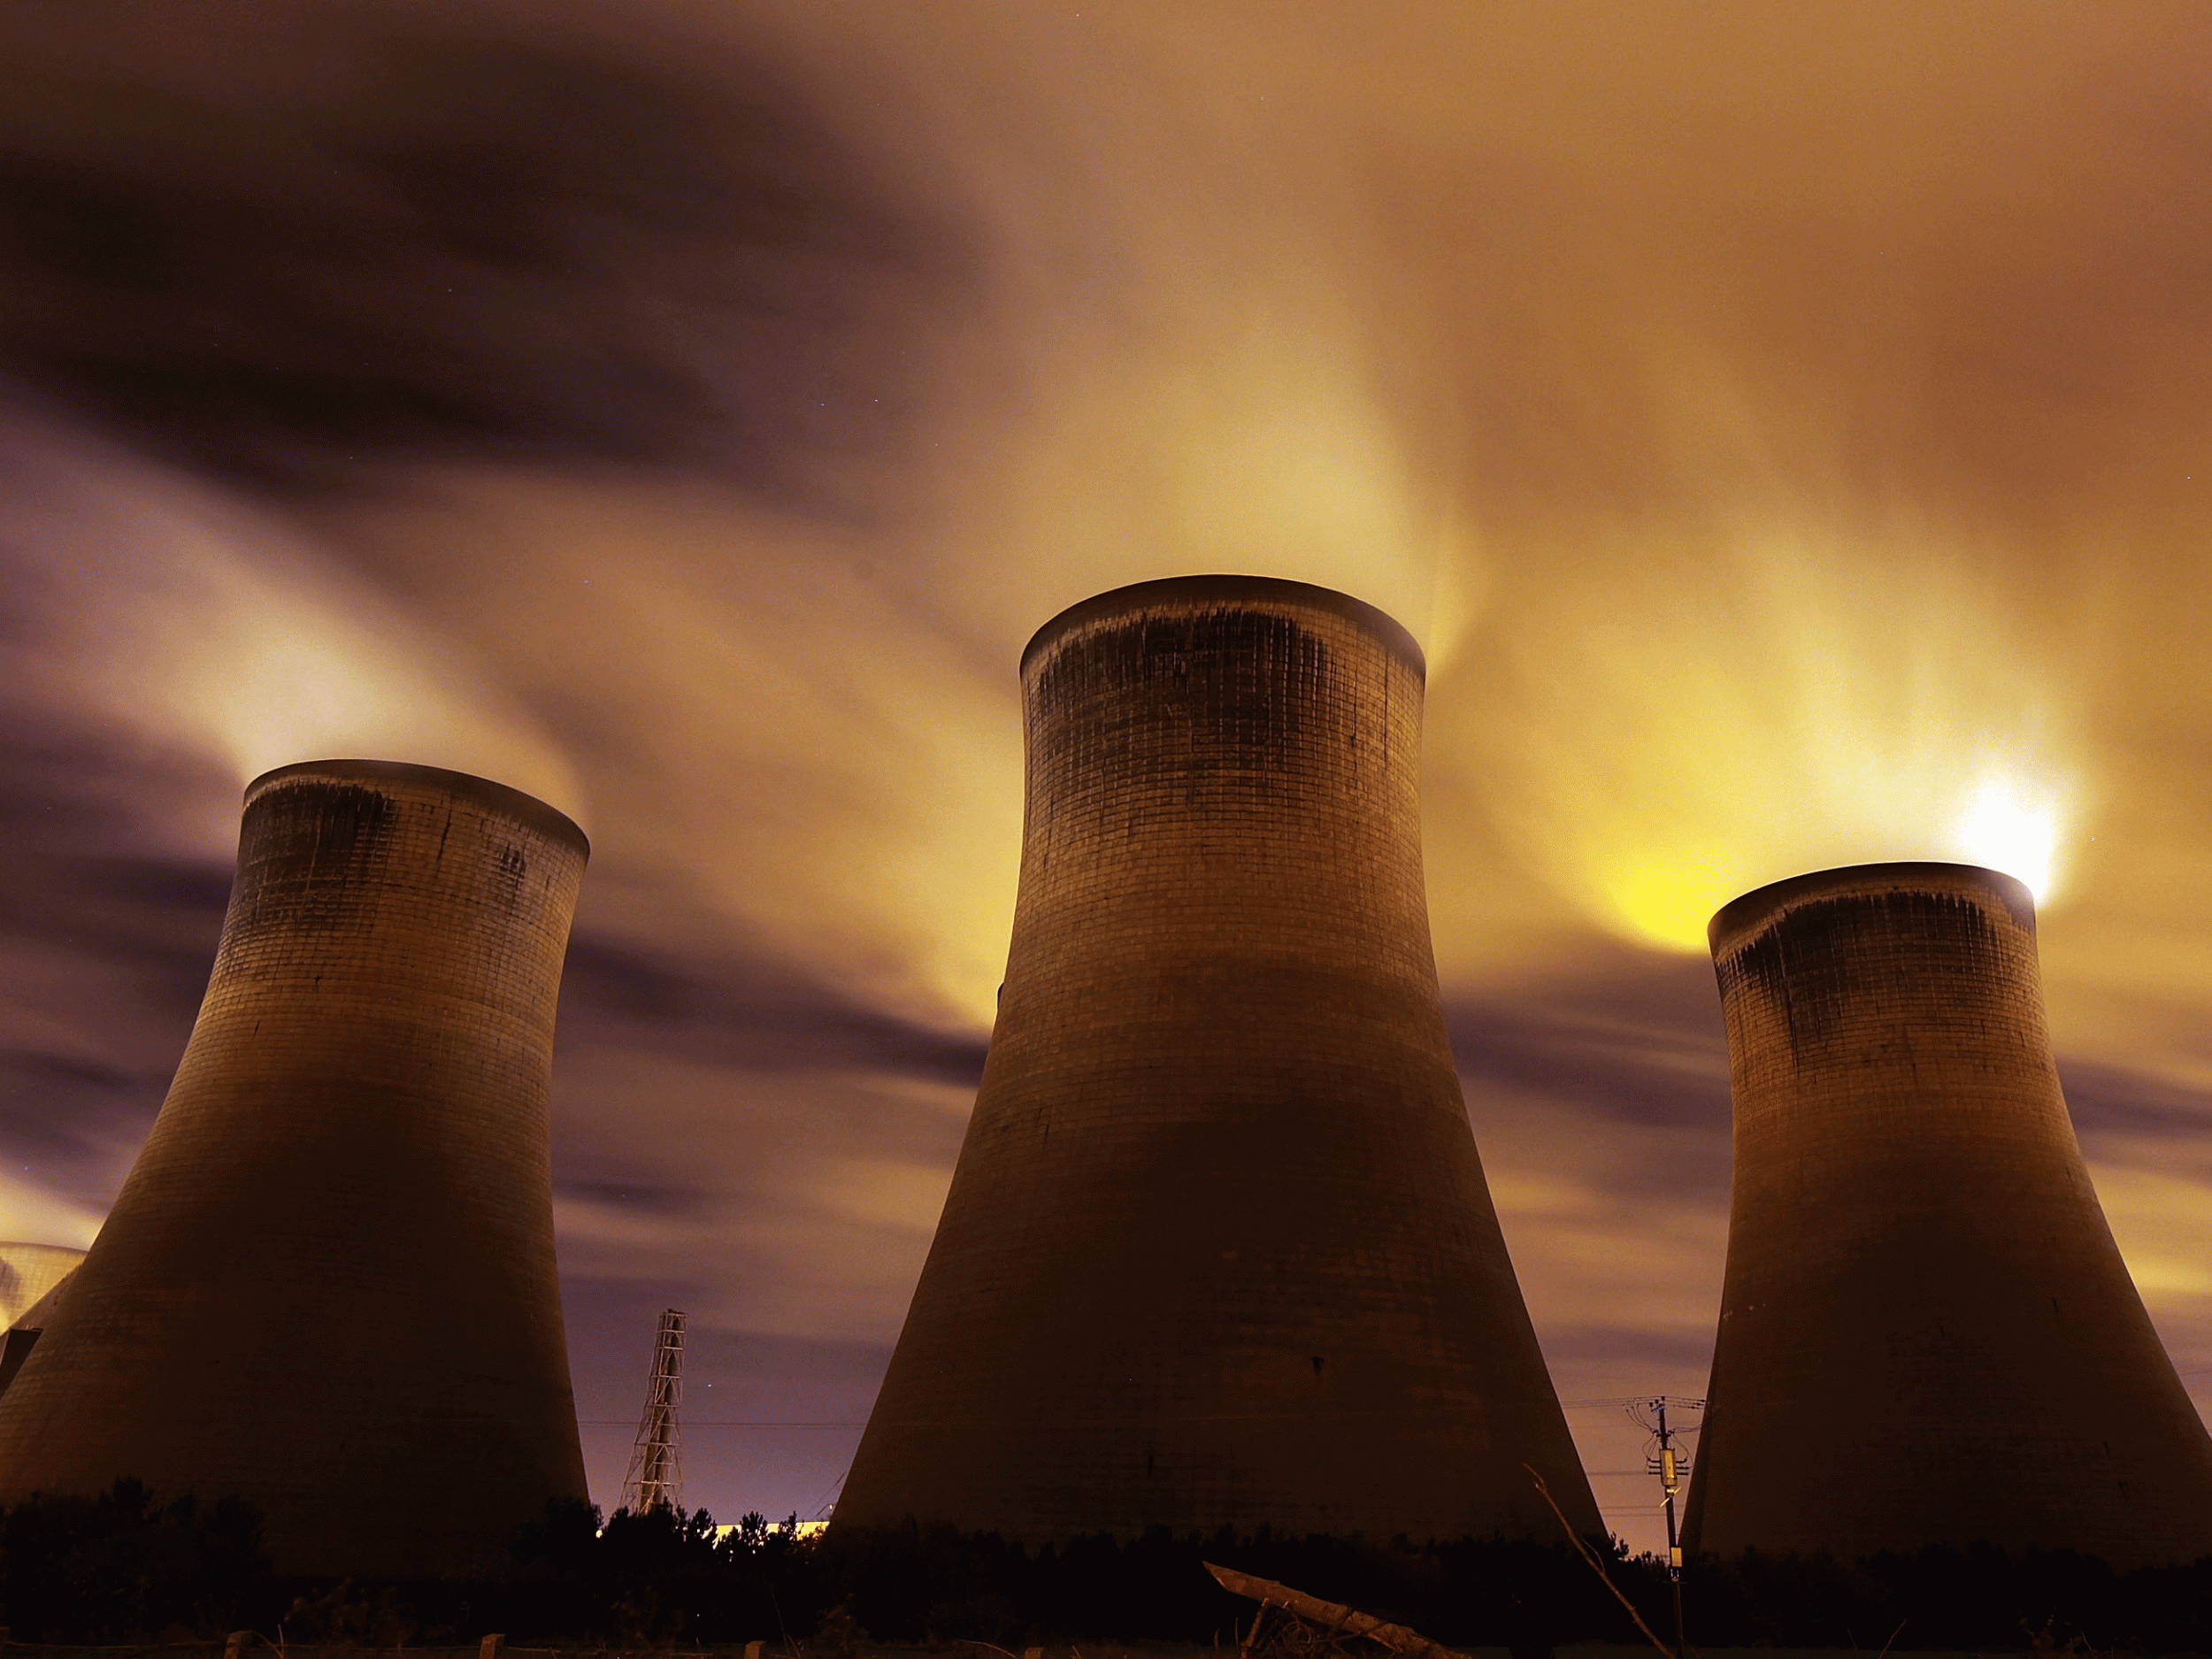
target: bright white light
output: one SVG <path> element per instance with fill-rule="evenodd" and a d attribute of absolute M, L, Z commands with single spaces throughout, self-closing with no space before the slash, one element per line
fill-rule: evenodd
<path fill-rule="evenodd" d="M 1954 825 L 1954 838 L 1968 861 L 2014 876 L 2029 887 L 2039 906 L 2052 891 L 2062 837 L 2060 808 L 2055 797 L 2005 780 L 1987 780 L 1980 786 Z"/>

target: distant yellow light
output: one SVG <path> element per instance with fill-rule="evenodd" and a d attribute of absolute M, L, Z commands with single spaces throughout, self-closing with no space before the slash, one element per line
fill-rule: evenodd
<path fill-rule="evenodd" d="M 2056 801 L 2007 780 L 1985 780 L 1955 820 L 1953 834 L 1962 857 L 2013 876 L 2028 886 L 2039 905 L 2052 893 L 2062 838 L 2061 813 Z"/>
<path fill-rule="evenodd" d="M 1643 941 L 1669 949 L 1695 951 L 1705 949 L 1707 922 L 1718 903 L 1711 882 L 1678 867 L 1647 864 L 1625 871 L 1606 884 L 1611 905 L 1632 933 Z"/>

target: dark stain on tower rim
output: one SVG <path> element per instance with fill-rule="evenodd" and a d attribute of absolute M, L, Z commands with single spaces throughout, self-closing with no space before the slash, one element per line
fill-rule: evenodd
<path fill-rule="evenodd" d="M 1064 642 L 1039 666 L 1030 685 L 1031 714 L 1038 737 L 1038 771 L 1056 787 L 1075 795 L 1128 779 L 1136 769 L 1184 787 L 1194 807 L 1205 796 L 1292 795 L 1331 739 L 1357 744 L 1353 701 L 1340 688 L 1335 653 L 1325 641 L 1293 618 L 1265 611 L 1226 606 L 1184 615 L 1142 611 Z"/>
<path fill-rule="evenodd" d="M 509 913 L 519 913 L 530 864 L 527 849 L 532 833 L 570 847 L 588 860 L 589 841 L 568 816 L 532 796 L 491 780 L 414 764 L 365 759 L 300 762 L 265 773 L 247 786 L 236 883 L 219 956 L 229 964 L 272 929 L 317 934 L 343 924 L 356 904 L 387 895 L 377 873 L 389 857 L 407 803 L 432 791 L 445 818 L 432 868 L 441 867 L 455 807 L 478 810 L 493 820 L 514 825 L 526 833 L 504 843 L 490 895 Z"/>
<path fill-rule="evenodd" d="M 1870 957 L 1941 994 L 1909 999 L 1915 1025 L 1980 1029 L 1991 985 L 2002 979 L 2008 958 L 1997 926 L 1981 899 L 1944 890 L 1903 888 L 1839 894 L 1784 907 L 1738 949 L 1715 956 L 1716 975 L 1724 1006 L 1747 998 L 1785 1023 L 1793 1056 L 1801 1056 L 1863 1009 Z M 1898 949 L 1882 949 L 1878 941 L 1897 941 Z"/>
<path fill-rule="evenodd" d="M 237 955 L 269 929 L 326 931 L 342 925 L 362 902 L 363 884 L 384 859 L 400 805 L 390 795 L 370 785 L 303 779 L 262 792 L 248 808 L 237 895 L 224 945 L 225 956 Z"/>

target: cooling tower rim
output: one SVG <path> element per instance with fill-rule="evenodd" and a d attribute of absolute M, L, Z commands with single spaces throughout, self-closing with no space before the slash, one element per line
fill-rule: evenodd
<path fill-rule="evenodd" d="M 1724 939 L 1751 931 L 1759 922 L 1804 900 L 1839 890 L 1927 891 L 1932 887 L 1947 891 L 1966 887 L 1980 888 L 2003 902 L 2015 921 L 2031 934 L 2036 930 L 2033 893 L 2019 879 L 1986 866 L 1938 861 L 1901 861 L 1847 865 L 1803 873 L 1755 888 L 1725 904 L 1712 917 L 1708 928 L 1709 947 L 1717 956 Z"/>
<path fill-rule="evenodd" d="M 247 785 L 242 800 L 249 805 L 267 790 L 293 780 L 314 778 L 416 786 L 434 789 L 475 803 L 510 818 L 552 841 L 570 845 L 588 861 L 591 849 L 588 836 L 568 816 L 541 800 L 511 787 L 472 774 L 411 763 L 359 758 L 339 758 L 293 763 L 263 773 Z"/>
<path fill-rule="evenodd" d="M 1020 669 L 1025 674 L 1033 657 L 1069 631 L 1083 623 L 1156 603 L 1196 601 L 1240 601 L 1324 611 L 1351 621 L 1378 638 L 1387 649 L 1407 660 L 1425 681 L 1426 668 L 1425 652 L 1408 629 L 1382 610 L 1337 590 L 1294 580 L 1231 573 L 1206 573 L 1148 580 L 1111 589 L 1075 603 L 1051 618 L 1032 636 L 1021 654 Z"/>

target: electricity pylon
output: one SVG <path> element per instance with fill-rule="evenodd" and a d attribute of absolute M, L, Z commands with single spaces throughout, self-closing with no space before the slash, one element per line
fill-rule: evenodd
<path fill-rule="evenodd" d="M 687 1315 L 671 1308 L 660 1314 L 646 1400 L 623 1490 L 623 1505 L 637 1515 L 660 1505 L 682 1514 L 682 1488 L 678 1425 Z"/>

